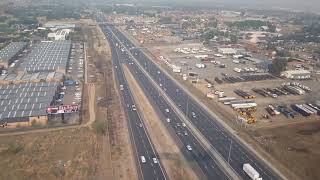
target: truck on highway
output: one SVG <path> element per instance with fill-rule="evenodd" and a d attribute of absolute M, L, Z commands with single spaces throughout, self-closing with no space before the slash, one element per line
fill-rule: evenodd
<path fill-rule="evenodd" d="M 262 178 L 259 178 L 260 174 L 248 163 L 244 163 L 246 164 L 243 164 L 243 171 L 253 180 L 262 180 Z"/>

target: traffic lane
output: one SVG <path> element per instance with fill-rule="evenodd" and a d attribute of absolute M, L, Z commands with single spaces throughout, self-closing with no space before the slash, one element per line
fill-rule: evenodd
<path fill-rule="evenodd" d="M 136 111 L 132 111 L 131 106 L 129 106 L 129 108 L 126 106 L 128 113 L 129 111 L 128 116 L 129 116 L 131 120 L 130 121 L 133 133 L 134 137 L 135 135 L 136 144 L 139 144 L 136 146 L 139 157 L 138 161 L 139 160 L 141 156 L 145 156 L 146 160 L 147 158 L 147 163 L 142 163 L 141 166 L 144 170 L 143 171 L 145 180 L 146 179 L 148 179 L 152 178 L 157 177 L 157 179 L 165 179 L 160 177 L 163 177 L 158 175 L 162 173 L 159 166 L 157 169 L 158 164 L 153 164 L 152 159 L 153 157 L 157 157 L 156 155 L 152 153 L 152 149 L 147 142 L 148 142 L 148 137 L 147 139 L 146 135 L 139 126 L 142 123 Z M 129 91 L 128 90 L 124 88 L 124 98 L 126 102 L 126 104 L 134 104 L 133 101 L 129 95 Z M 155 168 L 152 167 L 155 166 Z"/>
<path fill-rule="evenodd" d="M 165 101 L 157 92 L 155 89 L 152 89 L 153 86 L 147 83 L 149 80 L 144 76 L 142 76 L 142 72 L 138 72 L 137 66 L 131 71 L 138 73 L 138 77 L 143 84 L 145 89 L 151 94 L 151 96 L 160 109 L 160 110 L 166 117 L 170 119 L 171 122 L 169 123 L 165 120 L 163 120 L 165 124 L 170 124 L 170 126 L 178 136 L 180 140 L 184 145 L 185 150 L 187 145 L 191 145 L 193 150 L 187 153 L 191 153 L 192 161 L 196 161 L 205 175 L 210 179 L 227 179 L 225 175 L 218 167 L 208 154 L 202 147 L 194 137 L 192 136 L 190 131 L 182 126 L 183 122 L 177 117 L 169 105 Z M 179 130 L 187 132 L 188 136 L 183 136 Z"/>
<path fill-rule="evenodd" d="M 151 159 L 157 155 L 151 153 L 152 149 L 147 142 L 148 139 L 145 133 L 141 132 L 141 129 L 136 125 L 141 123 L 141 121 L 136 111 L 132 111 L 132 109 L 129 110 L 127 110 L 131 125 L 133 134 L 135 136 L 134 138 L 141 146 L 136 146 L 137 153 L 139 154 L 138 160 L 142 155 L 146 157 L 150 163 L 150 166 L 147 162 L 145 163 L 140 163 L 143 170 L 143 175 L 145 179 L 155 179 L 155 177 L 158 179 L 165 179 L 164 176 L 161 176 L 162 173 L 160 169 L 160 164 L 158 168 L 157 167 L 158 164 L 154 164 Z M 122 73 L 121 72 L 121 67 L 117 60 L 119 57 L 114 56 L 115 58 L 115 64 L 119 66 L 116 71 L 118 76 L 121 83 L 126 84 Z M 123 93 L 125 104 L 133 104 L 133 100 L 129 94 L 129 89 L 126 88 L 127 86 L 124 89 L 124 93 Z"/>

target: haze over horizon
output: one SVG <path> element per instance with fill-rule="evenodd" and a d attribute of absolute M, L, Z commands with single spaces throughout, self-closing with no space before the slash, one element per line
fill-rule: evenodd
<path fill-rule="evenodd" d="M 217 6 L 225 5 L 232 6 L 246 7 L 259 8 L 263 9 L 268 8 L 287 9 L 303 11 L 308 12 L 313 11 L 311 12 L 316 12 L 320 11 L 320 1 L 318 0 L 310 0 L 306 1 L 300 0 L 270 0 L 266 1 L 254 0 L 176 0 L 172 1 L 166 0 L 135 0 L 130 2 L 142 2 L 157 3 L 162 4 L 166 3 L 170 4 L 175 3 L 175 4 L 180 3 L 189 4 L 196 3 L 197 5 L 201 5 L 207 3 L 216 3 Z M 214 4 L 211 5 L 214 6 Z M 129 2 L 131 1 L 126 1 Z"/>

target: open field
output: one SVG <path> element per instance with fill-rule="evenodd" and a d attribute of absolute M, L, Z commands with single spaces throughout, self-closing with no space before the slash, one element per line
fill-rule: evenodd
<path fill-rule="evenodd" d="M 319 121 L 314 123 L 291 125 L 287 125 L 283 127 L 269 128 L 262 128 L 256 131 L 252 132 L 252 136 L 256 139 L 265 150 L 274 156 L 275 159 L 277 159 L 285 166 L 300 177 L 302 179 L 307 179 L 312 180 L 317 179 L 320 175 L 319 169 L 320 153 L 320 125 Z"/>
<path fill-rule="evenodd" d="M 0 175 L 0 179 L 40 179 L 81 179 L 85 180 L 94 177 L 96 171 L 97 159 L 97 154 L 99 150 L 97 144 L 97 140 L 94 133 L 85 128 L 65 130 L 61 130 L 57 132 L 48 132 L 21 135 L 17 136 L 12 136 L 0 137 L 0 152 L 1 160 L 0 165 L 2 172 Z"/>

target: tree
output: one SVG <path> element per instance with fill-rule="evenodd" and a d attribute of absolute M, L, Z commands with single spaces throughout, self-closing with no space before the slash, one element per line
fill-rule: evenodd
<path fill-rule="evenodd" d="M 270 72 L 275 75 L 278 76 L 282 73 L 281 72 L 285 70 L 287 65 L 287 59 L 285 58 L 278 58 L 274 59 L 270 68 Z"/>
<path fill-rule="evenodd" d="M 230 38 L 231 43 L 237 43 L 238 39 L 238 37 L 236 35 L 232 34 L 231 33 Z"/>

